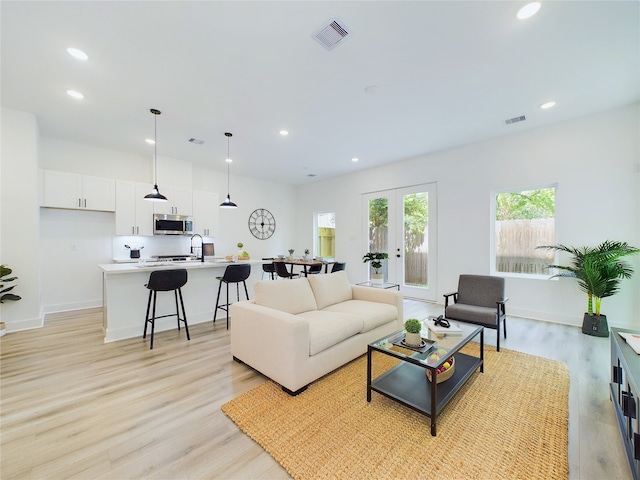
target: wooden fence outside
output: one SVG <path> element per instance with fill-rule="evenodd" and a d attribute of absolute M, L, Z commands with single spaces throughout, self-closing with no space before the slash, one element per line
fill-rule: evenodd
<path fill-rule="evenodd" d="M 405 273 L 404 284 L 414 286 L 426 287 L 428 283 L 427 273 L 428 255 L 426 251 L 411 251 L 409 252 L 404 252 L 404 265 Z M 374 232 L 370 232 L 370 251 L 379 252 L 383 252 L 387 251 L 387 246 L 388 230 L 386 226 L 376 228 Z M 383 262 L 383 268 L 384 278 L 388 280 L 388 262 Z M 422 241 L 426 244 L 426 240 L 422 237 Z M 392 253 L 388 252 L 391 257 Z"/>
<path fill-rule="evenodd" d="M 508 273 L 549 274 L 549 269 L 545 267 L 554 261 L 554 252 L 546 250 L 537 250 L 536 247 L 542 245 L 555 245 L 555 219 L 534 219 L 532 220 L 512 220 L 496 221 L 495 232 L 496 264 L 496 271 Z"/>

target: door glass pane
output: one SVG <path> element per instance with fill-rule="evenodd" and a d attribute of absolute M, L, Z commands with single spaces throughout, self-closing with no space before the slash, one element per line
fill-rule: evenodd
<path fill-rule="evenodd" d="M 315 256 L 325 258 L 335 258 L 335 212 L 317 213 L 316 224 L 316 249 Z"/>
<path fill-rule="evenodd" d="M 382 197 L 369 200 L 369 252 L 385 252 L 389 253 L 388 232 L 388 198 Z M 387 281 L 388 277 L 388 261 L 383 261 L 382 271 L 384 280 Z M 370 267 L 370 274 L 374 270 Z"/>
<path fill-rule="evenodd" d="M 421 192 L 404 195 L 403 199 L 404 229 L 404 284 L 417 287 L 428 287 L 428 281 L 428 192 Z"/>

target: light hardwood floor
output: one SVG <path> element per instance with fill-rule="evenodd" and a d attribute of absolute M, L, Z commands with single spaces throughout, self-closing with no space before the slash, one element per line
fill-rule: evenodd
<path fill-rule="evenodd" d="M 219 409 L 223 403 L 265 381 L 263 377 L 231 359 L 229 351 L 229 335 L 223 322 L 191 325 L 191 342 L 176 330 L 157 334 L 153 351 L 149 351 L 147 341 L 139 338 L 103 344 L 101 309 L 78 312 L 50 315 L 42 329 L 11 333 L 0 339 L 1 423 L 0 475 L 1 479 L 177 479 L 266 479 L 289 478 L 288 474 L 261 448 L 241 432 Z M 578 328 L 508 317 L 508 339 L 500 346 L 566 362 L 570 368 L 569 466 L 571 479 L 631 479 L 627 466 L 608 393 L 609 370 L 609 339 L 583 335 Z M 405 299 L 405 318 L 439 314 L 443 307 Z M 495 331 L 486 331 L 486 342 L 495 345 Z"/>

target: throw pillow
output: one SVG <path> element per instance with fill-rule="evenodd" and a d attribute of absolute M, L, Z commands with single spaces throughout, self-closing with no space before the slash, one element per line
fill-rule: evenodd
<path fill-rule="evenodd" d="M 315 297 L 317 308 L 320 310 L 328 306 L 343 302 L 352 299 L 352 290 L 347 276 L 346 271 L 340 271 L 329 274 L 324 274 L 310 275 L 308 278 L 309 283 Z"/>
<path fill-rule="evenodd" d="M 255 304 L 271 308 L 291 314 L 297 314 L 317 309 L 314 295 L 306 278 L 299 279 L 259 281 L 254 284 L 255 297 L 254 302 Z"/>

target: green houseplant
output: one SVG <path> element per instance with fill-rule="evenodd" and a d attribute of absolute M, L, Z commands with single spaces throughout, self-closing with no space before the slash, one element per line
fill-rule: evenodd
<path fill-rule="evenodd" d="M 21 297 L 12 293 L 8 293 L 16 287 L 16 285 L 12 285 L 5 288 L 5 282 L 11 282 L 17 279 L 19 277 L 14 277 L 4 278 L 12 274 L 12 269 L 4 265 L 0 265 L 0 303 L 4 303 L 6 301 L 17 301 L 21 299 Z"/>
<path fill-rule="evenodd" d="M 422 339 L 420 333 L 422 328 L 422 324 L 419 319 L 411 318 L 404 321 L 405 335 L 405 341 L 408 345 L 415 346 L 420 346 L 422 343 Z"/>
<path fill-rule="evenodd" d="M 561 271 L 550 278 L 563 277 L 575 278 L 581 291 L 587 293 L 587 311 L 583 317 L 582 333 L 608 338 L 609 334 L 606 316 L 601 314 L 601 305 L 602 299 L 613 295 L 619 291 L 621 279 L 630 278 L 633 273 L 632 267 L 621 258 L 638 253 L 640 249 L 630 246 L 625 242 L 611 241 L 607 240 L 595 247 L 571 247 L 560 244 L 554 245 L 540 246 L 536 248 L 567 252 L 572 255 L 571 265 L 548 265 L 548 268 L 555 268 Z"/>
<path fill-rule="evenodd" d="M 369 262 L 371 266 L 374 270 L 374 272 L 371 276 L 371 281 L 374 283 L 383 283 L 383 273 L 379 270 L 383 267 L 382 261 L 389 258 L 388 254 L 385 252 L 367 252 L 363 257 L 363 263 Z"/>

